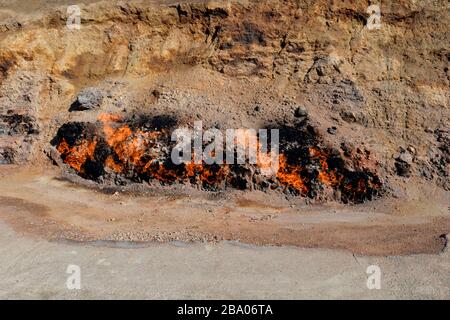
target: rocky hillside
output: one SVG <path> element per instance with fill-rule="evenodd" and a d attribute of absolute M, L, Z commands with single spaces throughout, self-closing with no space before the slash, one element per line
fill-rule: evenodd
<path fill-rule="evenodd" d="M 61 3 L 28 11 L 15 10 L 11 1 L 0 1 L 0 163 L 42 164 L 51 162 L 47 156 L 51 141 L 61 126 L 70 121 L 95 121 L 100 113 L 145 113 L 175 115 L 186 120 L 201 119 L 207 124 L 224 128 L 257 127 L 270 123 L 295 124 L 306 120 L 329 148 L 334 148 L 355 162 L 367 162 L 389 188 L 417 181 L 435 184 L 449 190 L 450 76 L 449 72 L 450 2 L 440 0 L 409 0 L 383 1 L 381 8 L 381 24 L 379 28 L 367 28 L 371 14 L 367 9 L 374 1 L 342 0 L 306 0 L 230 1 L 112 1 L 81 4 L 81 30 L 67 29 L 67 6 Z M 92 110 L 75 111 L 71 107 L 85 88 L 96 88 L 102 97 Z"/>

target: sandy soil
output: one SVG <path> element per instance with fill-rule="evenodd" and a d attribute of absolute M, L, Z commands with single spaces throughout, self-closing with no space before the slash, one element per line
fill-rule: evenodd
<path fill-rule="evenodd" d="M 216 242 L 224 240 L 232 240 L 251 244 L 280 246 L 287 245 L 311 248 L 332 248 L 348 250 L 353 253 L 371 255 L 403 255 L 421 253 L 440 253 L 446 244 L 441 236 L 450 232 L 450 217 L 442 197 L 439 203 L 436 191 L 422 194 L 405 203 L 404 199 L 392 200 L 379 200 L 366 205 L 350 206 L 335 204 L 308 206 L 302 205 L 281 196 L 256 192 L 208 193 L 189 190 L 178 190 L 174 195 L 140 191 L 138 195 L 127 192 L 102 191 L 78 186 L 60 177 L 59 170 L 49 167 L 41 169 L 7 166 L 2 168 L 0 207 L 0 217 L 20 233 L 53 240 L 91 241 L 162 242 L 173 241 L 196 242 Z"/>

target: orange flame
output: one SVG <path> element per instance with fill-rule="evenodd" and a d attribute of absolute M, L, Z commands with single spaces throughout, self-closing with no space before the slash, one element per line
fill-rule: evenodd
<path fill-rule="evenodd" d="M 85 162 L 86 162 L 88 158 L 92 160 L 94 155 L 94 153 L 97 143 L 95 140 L 93 141 L 84 140 L 81 144 L 70 147 L 64 138 L 57 148 L 58 152 L 64 157 L 64 162 L 77 171 L 83 173 L 84 171 L 82 167 Z"/>
<path fill-rule="evenodd" d="M 302 166 L 296 166 L 288 164 L 285 154 L 281 154 L 279 158 L 280 163 L 279 168 L 277 175 L 278 180 L 283 184 L 290 186 L 296 190 L 303 194 L 308 194 L 308 189 L 304 182 L 303 177 L 302 179 L 301 174 Z"/>
<path fill-rule="evenodd" d="M 143 156 L 149 151 L 149 146 L 160 134 L 160 132 L 144 132 L 140 130 L 133 132 L 128 125 L 116 127 L 115 126 L 121 119 L 118 115 L 103 114 L 98 118 L 103 124 L 103 129 L 105 137 L 107 143 L 112 149 L 122 163 L 133 165 L 137 169 L 142 169 L 139 171 L 144 171 L 150 167 L 151 161 L 147 163 L 143 163 L 142 160 Z M 123 171 L 124 167 L 115 163 L 113 159 L 108 158 L 106 165 L 114 170 L 119 172 Z"/>
<path fill-rule="evenodd" d="M 154 179 L 164 182 L 169 182 L 185 180 L 192 178 L 196 178 L 196 180 L 207 184 L 212 184 L 226 178 L 227 172 L 226 166 L 221 167 L 217 172 L 213 172 L 207 167 L 202 164 L 197 164 L 193 162 L 185 164 L 185 172 L 176 172 L 167 168 L 157 160 L 158 156 L 157 146 L 156 139 L 164 134 L 160 131 L 145 132 L 138 129 L 133 131 L 128 125 L 119 125 L 121 120 L 120 116 L 108 114 L 102 114 L 99 118 L 103 125 L 103 130 L 106 142 L 116 154 L 120 163 L 117 163 L 111 155 L 105 160 L 105 166 L 113 170 L 118 173 L 123 173 L 128 165 L 133 167 L 131 168 L 139 173 L 146 173 Z"/>
<path fill-rule="evenodd" d="M 105 161 L 105 166 L 111 169 L 117 173 L 121 173 L 123 170 L 123 166 L 119 164 L 117 164 L 113 157 L 114 156 L 108 156 L 106 160 Z"/>
<path fill-rule="evenodd" d="M 335 186 L 339 185 L 340 182 L 336 175 L 336 171 L 335 169 L 331 170 L 329 168 L 327 160 L 327 155 L 321 151 L 315 148 L 311 147 L 310 146 L 309 151 L 312 157 L 318 158 L 321 165 L 321 170 L 319 170 L 318 179 L 324 184 L 328 186 Z"/>
<path fill-rule="evenodd" d="M 89 160 L 105 159 L 104 163 L 94 167 L 107 168 L 118 174 L 122 174 L 131 179 L 141 176 L 146 179 L 154 179 L 163 183 L 184 182 L 189 181 L 194 184 L 217 186 L 224 181 L 233 185 L 232 166 L 226 164 L 218 165 L 209 165 L 192 161 L 181 166 L 174 167 L 167 162 L 167 143 L 168 133 L 165 129 L 149 131 L 144 131 L 123 123 L 120 116 L 112 114 L 102 114 L 99 118 L 102 132 L 93 139 L 78 140 L 71 147 L 62 136 L 57 149 L 65 163 L 78 172 L 89 175 L 88 169 L 83 166 Z M 256 165 L 260 170 L 256 173 L 266 175 L 262 171 L 271 172 L 271 177 L 276 177 L 280 186 L 293 188 L 303 195 L 308 195 L 311 183 L 318 183 L 308 176 L 306 168 L 301 165 L 288 163 L 286 154 L 274 154 L 272 149 L 269 153 L 262 153 L 262 144 L 257 137 L 254 131 L 248 130 L 239 131 L 235 141 L 236 148 L 242 148 L 249 155 L 256 156 Z M 328 150 L 310 146 L 307 166 L 319 164 L 319 171 L 317 178 L 322 184 L 333 188 L 340 188 L 348 197 L 356 199 L 377 190 L 381 187 L 379 180 L 371 178 L 371 173 L 361 172 L 353 172 L 347 176 L 345 169 L 338 168 L 330 169 L 329 164 L 330 155 Z M 99 152 L 99 157 L 94 157 L 95 152 Z M 211 157 L 216 156 L 212 152 Z"/>

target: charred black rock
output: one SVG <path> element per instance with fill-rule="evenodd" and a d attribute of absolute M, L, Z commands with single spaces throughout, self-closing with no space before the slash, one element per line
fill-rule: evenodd
<path fill-rule="evenodd" d="M 15 154 L 16 152 L 11 148 L 5 147 L 7 148 L 0 148 L 0 164 L 12 164 L 16 161 L 14 161 L 16 154 Z"/>
<path fill-rule="evenodd" d="M 13 114 L 8 115 L 4 115 L 0 116 L 0 134 L 15 135 L 25 135 L 38 134 L 39 132 L 35 117 L 27 115 Z"/>

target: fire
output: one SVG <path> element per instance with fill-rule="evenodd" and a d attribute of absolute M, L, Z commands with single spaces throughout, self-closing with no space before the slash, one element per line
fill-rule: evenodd
<path fill-rule="evenodd" d="M 143 163 L 142 159 L 149 147 L 152 141 L 156 139 L 160 133 L 158 132 L 144 132 L 141 130 L 132 131 L 128 125 L 124 125 L 117 127 L 114 126 L 121 120 L 120 117 L 114 115 L 102 114 L 99 119 L 102 122 L 104 135 L 107 143 L 112 149 L 123 164 L 129 164 L 139 169 L 148 168 L 150 163 Z M 119 167 L 124 169 L 124 167 L 112 161 L 109 157 L 108 163 L 111 168 L 117 170 Z"/>
<path fill-rule="evenodd" d="M 117 173 L 121 173 L 123 170 L 123 166 L 120 164 L 116 163 L 113 156 L 108 156 L 108 157 L 105 161 L 105 166 L 113 170 Z"/>
<path fill-rule="evenodd" d="M 79 172 L 83 173 L 84 171 L 82 167 L 85 162 L 89 159 L 93 159 L 95 150 L 97 143 L 96 141 L 81 141 L 83 143 L 70 147 L 64 138 L 57 148 L 58 151 L 61 155 L 65 163 L 66 163 L 71 167 Z"/>
<path fill-rule="evenodd" d="M 151 161 L 146 164 L 146 168 L 145 172 L 150 174 L 152 178 L 157 180 L 161 182 L 171 182 L 176 181 L 180 178 L 175 171 L 166 169 L 163 164 L 153 161 L 154 162 Z"/>
<path fill-rule="evenodd" d="M 327 155 L 323 152 L 314 147 L 310 147 L 309 150 L 311 156 L 315 158 L 318 158 L 319 161 L 321 166 L 321 170 L 319 170 L 318 179 L 324 184 L 328 186 L 337 186 L 340 184 L 340 180 L 337 176 L 336 173 L 336 169 L 330 170 L 328 164 L 328 159 Z"/>
<path fill-rule="evenodd" d="M 314 188 L 315 184 L 341 191 L 338 193 L 344 201 L 360 202 L 373 197 L 381 187 L 381 183 L 377 176 L 364 167 L 359 171 L 347 169 L 340 161 L 332 162 L 331 151 L 325 147 L 321 147 L 315 140 L 310 140 L 306 146 L 294 140 L 289 140 L 291 144 L 282 150 L 261 151 L 268 149 L 261 142 L 255 131 L 245 129 L 239 132 L 234 141 L 235 150 L 245 150 L 247 156 L 256 158 L 256 162 L 251 163 L 247 161 L 238 165 L 220 164 L 207 164 L 203 161 L 197 162 L 183 162 L 176 165 L 171 161 L 170 138 L 169 128 L 162 126 L 155 129 L 151 119 L 133 119 L 123 120 L 120 116 L 111 114 L 101 114 L 97 123 L 70 123 L 63 126 L 58 132 L 56 147 L 63 161 L 84 178 L 95 180 L 107 173 L 119 175 L 127 180 L 138 182 L 154 180 L 164 184 L 188 183 L 212 190 L 226 186 L 238 188 L 253 188 L 262 190 L 282 188 L 286 190 L 290 188 L 305 196 L 313 196 L 323 188 Z M 295 137 L 295 132 L 289 131 L 290 137 Z M 216 155 L 214 150 L 211 157 Z"/>
<path fill-rule="evenodd" d="M 308 189 L 301 175 L 302 168 L 301 166 L 291 165 L 287 163 L 286 155 L 281 154 L 279 158 L 279 169 L 277 175 L 276 175 L 278 179 L 283 185 L 287 185 L 293 188 L 302 194 L 308 194 Z"/>
<path fill-rule="evenodd" d="M 117 115 L 103 114 L 98 118 L 102 124 L 103 133 L 107 144 L 115 154 L 116 157 L 109 155 L 105 162 L 105 167 L 112 169 L 115 172 L 124 174 L 130 169 L 134 171 L 138 174 L 145 174 L 152 178 L 164 183 L 169 183 L 179 181 L 185 181 L 193 179 L 204 184 L 210 185 L 224 180 L 227 175 L 227 166 L 220 167 L 218 170 L 212 170 L 210 167 L 203 164 L 197 164 L 193 162 L 184 164 L 184 170 L 174 170 L 167 167 L 164 163 L 164 155 L 160 154 L 161 146 L 157 139 L 166 137 L 166 132 L 154 130 L 155 131 L 143 131 L 139 129 L 132 130 L 129 125 L 121 124 L 121 118 Z"/>
<path fill-rule="evenodd" d="M 190 179 L 199 182 L 203 184 L 212 185 L 216 183 L 219 183 L 227 179 L 229 172 L 229 165 L 215 166 L 215 171 L 212 166 L 206 166 L 202 164 L 197 164 L 193 162 L 189 162 L 185 164 L 185 171 L 182 180 Z"/>
<path fill-rule="evenodd" d="M 272 176 L 276 175 L 279 171 L 279 166 L 280 162 L 278 150 L 271 150 L 268 152 L 266 152 L 267 146 L 264 147 L 262 143 L 258 137 L 256 131 L 251 130 L 247 129 L 240 129 L 242 130 L 237 130 L 236 135 L 234 138 L 234 142 L 240 150 L 247 150 L 249 160 L 252 156 L 256 161 L 256 165 L 260 170 L 263 175 L 268 176 Z"/>
<path fill-rule="evenodd" d="M 281 154 L 279 163 L 280 163 L 277 177 L 281 184 L 290 186 L 302 194 L 308 194 L 308 187 L 302 173 L 303 168 L 299 165 L 292 165 L 287 163 L 286 155 Z M 310 147 L 308 149 L 311 160 L 317 159 L 320 165 L 319 173 L 317 177 L 320 182 L 327 186 L 336 187 L 340 185 L 341 178 L 338 175 L 336 169 L 330 170 L 328 163 L 328 155 L 324 152 L 315 147 Z"/>

